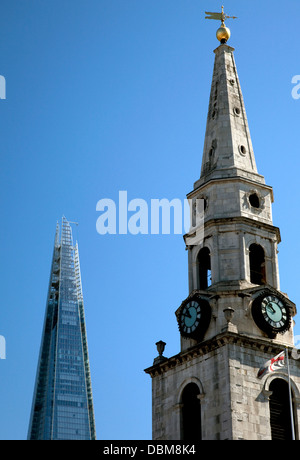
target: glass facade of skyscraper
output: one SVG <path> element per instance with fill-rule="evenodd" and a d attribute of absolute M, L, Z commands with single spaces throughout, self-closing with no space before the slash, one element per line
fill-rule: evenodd
<path fill-rule="evenodd" d="M 59 440 L 87 440 L 96 438 L 89 364 L 82 291 L 78 249 L 78 245 L 73 246 L 72 232 L 69 222 L 63 217 L 60 241 L 58 226 L 56 233 L 48 296 L 44 327 L 32 407 L 28 438 L 32 439 Z"/>

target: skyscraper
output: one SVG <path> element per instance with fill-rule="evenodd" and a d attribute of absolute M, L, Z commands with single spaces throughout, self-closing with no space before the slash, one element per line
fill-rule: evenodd
<path fill-rule="evenodd" d="M 69 223 L 64 216 L 62 220 L 61 235 L 59 235 L 59 227 L 57 223 L 47 301 L 42 338 L 28 434 L 28 439 L 35 440 L 92 440 L 96 438 L 90 373 L 84 311 L 78 248 L 78 244 L 73 245 L 72 231 Z"/>

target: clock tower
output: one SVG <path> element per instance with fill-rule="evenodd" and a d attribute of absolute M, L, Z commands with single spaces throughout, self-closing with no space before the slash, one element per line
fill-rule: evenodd
<path fill-rule="evenodd" d="M 294 437 L 299 440 L 300 416 L 300 360 L 294 347 L 293 330 L 293 318 L 296 314 L 296 305 L 280 290 L 277 248 L 281 240 L 280 230 L 273 225 L 272 214 L 273 191 L 257 170 L 243 98 L 234 57 L 234 49 L 227 44 L 230 32 L 223 22 L 229 17 L 222 13 L 210 13 L 210 19 L 221 19 L 222 23 L 217 33 L 220 44 L 214 51 L 215 57 L 200 178 L 195 183 L 193 189 L 188 195 L 193 217 L 190 232 L 184 236 L 188 257 L 189 296 L 179 303 L 176 313 L 181 344 L 181 352 L 170 358 L 163 357 L 162 350 L 151 367 L 145 370 L 152 378 L 152 406 L 153 440 L 253 440 L 292 439 L 292 426 L 294 426 Z M 279 354 L 283 350 L 288 350 L 290 375 L 284 367 L 261 378 L 256 377 L 260 368 L 268 360 Z"/>

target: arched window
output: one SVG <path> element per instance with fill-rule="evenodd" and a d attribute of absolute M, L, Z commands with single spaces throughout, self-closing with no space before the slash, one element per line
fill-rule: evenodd
<path fill-rule="evenodd" d="M 249 249 L 250 267 L 250 279 L 251 283 L 255 284 L 262 285 L 266 283 L 265 257 L 265 253 L 263 248 L 259 245 L 255 244 L 252 244 Z"/>
<path fill-rule="evenodd" d="M 201 440 L 202 437 L 201 432 L 201 409 L 199 395 L 200 395 L 200 391 L 196 383 L 189 383 L 184 389 L 182 395 L 182 440 L 187 441 L 194 441 Z"/>
<path fill-rule="evenodd" d="M 289 393 L 289 389 L 288 384 L 285 380 L 281 379 L 274 379 L 271 383 L 269 388 L 272 393 L 270 397 L 270 416 L 271 432 L 272 440 L 292 440 L 291 416 L 290 412 Z"/>
<path fill-rule="evenodd" d="M 204 246 L 199 252 L 197 259 L 198 268 L 199 284 L 199 289 L 205 290 L 206 289 L 211 285 L 211 263 L 210 252 L 208 248 Z"/>

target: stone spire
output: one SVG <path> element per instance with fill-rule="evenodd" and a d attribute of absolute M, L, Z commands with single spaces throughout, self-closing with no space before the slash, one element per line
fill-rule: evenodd
<path fill-rule="evenodd" d="M 215 51 L 215 60 L 209 105 L 202 163 L 200 180 L 195 183 L 195 188 L 212 179 L 230 177 L 246 177 L 260 183 L 264 183 L 263 177 L 258 175 L 255 160 L 244 102 L 236 67 L 233 53 L 235 49 L 225 44 L 221 44 Z"/>
<path fill-rule="evenodd" d="M 258 175 L 243 97 L 234 58 L 234 49 L 226 43 L 222 43 L 215 51 L 215 59 L 208 112 L 200 178 L 195 182 L 193 191 L 187 195 L 192 207 L 192 224 L 190 230 L 184 237 L 187 248 L 191 251 L 189 267 L 189 292 L 199 289 L 199 274 L 196 269 L 199 247 L 208 248 L 212 260 L 204 265 L 211 274 L 211 285 L 210 290 L 219 289 L 221 284 L 228 288 L 229 283 L 236 289 L 243 289 L 252 285 L 249 261 L 249 249 L 251 244 L 262 245 L 265 254 L 269 254 L 269 259 L 265 261 L 267 274 L 266 283 L 279 290 L 279 278 L 277 254 L 277 247 L 281 239 L 279 229 L 273 226 L 272 214 L 273 188 L 265 184 L 264 176 Z M 200 204 L 198 200 L 202 200 L 203 211 Z"/>

